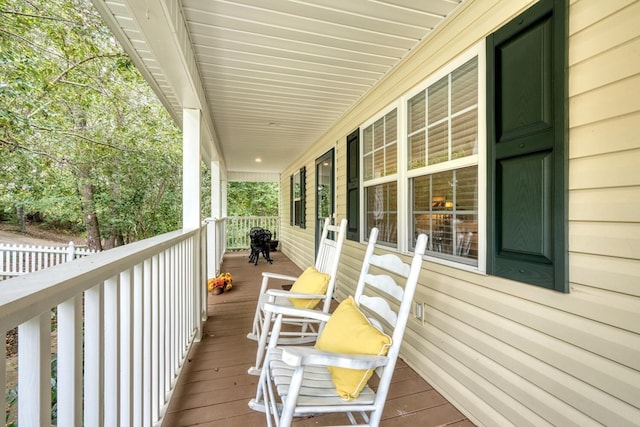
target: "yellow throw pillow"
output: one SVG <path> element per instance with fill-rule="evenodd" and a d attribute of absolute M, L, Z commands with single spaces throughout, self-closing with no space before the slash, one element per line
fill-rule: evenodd
<path fill-rule="evenodd" d="M 329 319 L 317 341 L 315 347 L 320 350 L 350 354 L 386 355 L 391 344 L 391 338 L 372 325 L 357 306 L 353 298 L 350 296 L 340 303 Z M 335 367 L 329 367 L 333 382 L 339 395 L 345 400 L 351 400 L 359 396 L 364 387 L 373 373 L 373 369 L 363 370 Z"/>
<path fill-rule="evenodd" d="M 306 269 L 298 278 L 290 289 L 290 292 L 309 294 L 323 294 L 326 292 L 330 276 L 329 274 L 318 272 L 315 267 L 311 266 Z M 288 298 L 295 308 L 312 309 L 321 301 L 317 299 Z"/>

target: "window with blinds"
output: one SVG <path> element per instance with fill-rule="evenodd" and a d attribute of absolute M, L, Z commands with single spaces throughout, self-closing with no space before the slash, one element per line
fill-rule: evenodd
<path fill-rule="evenodd" d="M 290 199 L 291 203 L 290 210 L 290 224 L 301 228 L 305 228 L 305 211 L 306 209 L 305 204 L 306 170 L 304 167 L 290 176 Z"/>
<path fill-rule="evenodd" d="M 426 233 L 429 237 L 429 255 L 440 258 L 477 266 L 478 260 L 478 58 L 475 57 L 437 80 L 407 100 L 407 169 L 409 173 L 410 223 L 413 239 L 412 248 L 418 233 Z"/>
<path fill-rule="evenodd" d="M 363 176 L 365 181 L 395 174 L 397 171 L 397 110 L 396 108 L 370 125 L 363 129 Z"/>
<path fill-rule="evenodd" d="M 366 227 L 366 236 L 374 226 L 379 229 L 378 242 L 393 247 L 397 247 L 398 237 L 397 233 L 398 217 L 397 181 L 398 163 L 398 111 L 396 107 L 362 129 L 362 147 L 364 199 Z"/>

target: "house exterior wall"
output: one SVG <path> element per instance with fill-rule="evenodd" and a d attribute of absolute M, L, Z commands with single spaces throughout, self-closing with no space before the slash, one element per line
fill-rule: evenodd
<path fill-rule="evenodd" d="M 425 261 L 415 300 L 425 303 L 425 319 L 409 321 L 402 357 L 472 420 L 481 425 L 580 425 L 640 425 L 640 141 L 637 137 L 640 126 L 640 1 L 571 0 L 569 12 L 569 142 L 569 293 L 565 294 L 489 275 L 462 270 L 434 262 Z M 281 175 L 282 219 L 282 251 L 300 266 L 313 264 L 315 159 L 332 147 L 336 149 L 337 218 L 346 216 L 346 136 L 360 125 L 439 68 L 528 8 L 535 0 L 478 0 L 465 3 L 457 13 L 361 100 L 297 162 Z M 365 244 L 346 241 L 336 289 L 339 300 L 354 291 Z M 306 169 L 306 230 L 289 226 L 289 175 L 304 165 Z"/>

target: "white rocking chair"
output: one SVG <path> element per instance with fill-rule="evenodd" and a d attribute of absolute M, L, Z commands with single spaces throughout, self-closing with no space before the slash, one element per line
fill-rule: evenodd
<path fill-rule="evenodd" d="M 261 366 L 266 349 L 271 327 L 271 315 L 265 316 L 263 309 L 266 303 L 281 305 L 287 307 L 293 307 L 289 298 L 316 300 L 320 300 L 315 311 L 328 312 L 330 307 L 335 287 L 338 266 L 343 244 L 346 236 L 347 220 L 343 218 L 339 225 L 332 225 L 328 217 L 324 224 L 317 255 L 316 261 L 314 266 L 318 272 L 329 274 L 329 280 L 325 294 L 311 294 L 295 293 L 279 289 L 268 289 L 269 281 L 273 279 L 295 282 L 298 277 L 268 272 L 264 272 L 254 318 L 252 331 L 246 336 L 250 339 L 258 341 L 255 365 L 248 369 L 250 375 L 260 375 Z M 319 332 L 317 326 L 320 322 L 311 318 L 305 319 L 297 317 L 292 319 L 284 318 L 283 323 L 293 327 L 281 332 L 278 343 L 282 345 L 291 344 L 303 344 L 315 341 Z"/>
<path fill-rule="evenodd" d="M 375 426 L 379 425 L 408 319 L 428 237 L 422 233 L 417 239 L 415 252 L 411 264 L 407 264 L 394 254 L 377 255 L 373 254 L 378 230 L 374 228 L 370 237 L 354 298 L 355 302 L 376 329 L 388 329 L 391 336 L 391 342 L 386 355 L 345 354 L 319 350 L 310 346 L 276 346 L 283 316 L 300 315 L 300 309 L 290 308 L 269 304 L 265 304 L 265 310 L 275 312 L 275 320 L 256 395 L 248 404 L 252 409 L 265 412 L 268 426 L 289 427 L 293 418 L 328 413 L 345 413 L 352 425 Z M 351 400 L 344 400 L 336 389 L 327 366 L 366 370 L 375 369 L 380 378 L 376 392 L 366 384 L 359 395 Z M 332 328 L 329 313 L 302 313 L 326 323 L 326 333 Z M 401 278 L 405 286 L 399 285 L 393 278 Z M 357 415 L 361 417 L 361 422 L 356 419 Z M 319 340 L 324 340 L 324 332 Z M 333 314 L 338 312 L 340 305 Z"/>

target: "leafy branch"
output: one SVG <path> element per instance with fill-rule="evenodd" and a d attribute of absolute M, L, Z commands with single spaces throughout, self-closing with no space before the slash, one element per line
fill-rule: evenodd
<path fill-rule="evenodd" d="M 73 21 L 60 18 L 51 16 L 39 15 L 32 14 L 15 11 L 7 10 L 0 10 L 0 14 L 12 15 L 32 18 L 55 21 L 66 24 L 75 25 L 77 24 Z"/>
<path fill-rule="evenodd" d="M 126 56 L 121 53 L 115 53 L 111 54 L 100 54 L 91 56 L 84 59 L 73 64 L 63 71 L 48 84 L 54 85 L 61 79 L 67 75 L 68 73 L 86 63 L 97 59 L 108 58 L 122 58 Z"/>
<path fill-rule="evenodd" d="M 46 127 L 36 125 L 32 125 L 33 128 L 38 130 L 45 131 L 62 135 L 71 136 L 92 144 L 109 148 L 123 152 L 138 153 L 141 151 L 131 149 L 101 141 L 91 138 L 79 133 L 63 129 L 48 128 Z"/>

